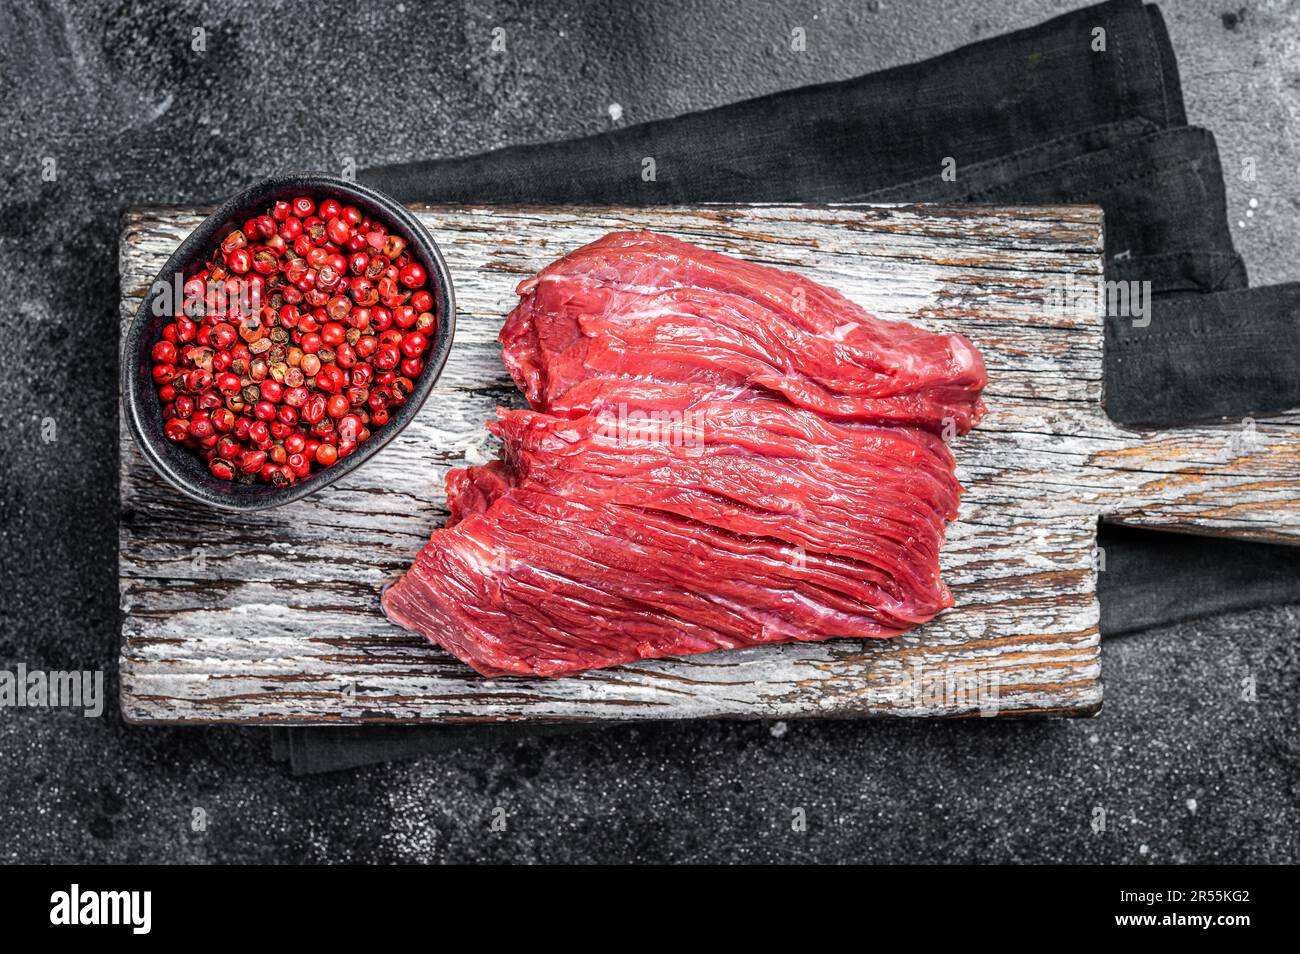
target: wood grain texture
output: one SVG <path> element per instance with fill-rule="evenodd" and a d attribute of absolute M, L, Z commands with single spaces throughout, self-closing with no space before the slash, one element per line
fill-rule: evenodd
<path fill-rule="evenodd" d="M 152 472 L 123 427 L 121 454 L 122 701 L 128 719 L 148 722 L 341 723 L 897 715 L 1090 714 L 1100 707 L 1096 531 L 1097 519 L 1287 542 L 1300 540 L 1300 417 L 1155 433 L 1135 433 L 1112 424 L 1102 411 L 1101 216 L 1094 208 L 848 207 L 752 206 L 688 210 L 415 208 L 443 250 L 456 283 L 459 312 L 456 344 L 438 387 L 414 423 L 364 467 L 309 499 L 253 516 L 213 512 L 181 497 Z M 942 555 L 943 571 L 958 604 L 927 625 L 894 640 L 835 640 L 657 660 L 554 680 L 488 679 L 382 618 L 379 589 L 402 572 L 445 515 L 442 481 L 448 468 L 492 456 L 483 425 L 497 404 L 521 405 L 494 343 L 501 321 L 515 303 L 514 285 L 553 259 L 609 231 L 645 227 L 744 258 L 799 271 L 839 290 L 882 318 L 908 320 L 970 336 L 984 353 L 990 372 L 985 422 L 953 445 L 966 495 Z M 125 326 L 166 257 L 203 216 L 195 211 L 158 209 L 129 214 L 121 247 L 122 321 Z"/>

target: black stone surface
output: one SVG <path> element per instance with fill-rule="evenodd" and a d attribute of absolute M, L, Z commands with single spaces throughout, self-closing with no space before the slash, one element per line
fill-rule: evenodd
<path fill-rule="evenodd" d="M 265 730 L 127 728 L 117 713 L 116 446 L 117 239 L 122 211 L 133 204 L 216 201 L 262 175 L 476 152 L 499 145 L 570 136 L 922 58 L 1053 15 L 1068 4 L 1047 1 L 705 4 L 353 3 L 231 4 L 225 9 L 183 2 L 18 5 L 0 25 L 0 495 L 0 668 L 106 669 L 110 704 L 99 720 L 61 709 L 0 709 L 0 859 L 40 861 L 682 860 L 1181 861 L 1295 862 L 1300 855 L 1299 611 L 1283 606 L 1151 630 L 1105 643 L 1106 709 L 1097 720 L 927 724 L 831 723 L 669 725 L 502 742 L 414 762 L 296 780 L 271 759 Z M 1297 38 L 1283 11 L 1232 11 L 1198 0 L 1166 8 L 1193 120 L 1220 134 L 1226 165 L 1255 156 L 1265 184 L 1229 183 L 1237 239 L 1256 283 L 1299 279 L 1291 227 L 1297 207 Z M 808 52 L 789 52 L 792 27 L 808 30 Z M 506 810 L 506 832 L 489 830 L 495 809 Z M 491 52 L 495 27 L 505 29 L 506 52 Z M 794 809 L 805 809 L 807 832 L 792 831 Z M 206 832 L 191 830 L 194 809 L 206 812 Z M 1106 810 L 1106 831 L 1093 831 L 1098 808 Z M 192 49 L 195 29 L 204 30 L 205 52 Z"/>

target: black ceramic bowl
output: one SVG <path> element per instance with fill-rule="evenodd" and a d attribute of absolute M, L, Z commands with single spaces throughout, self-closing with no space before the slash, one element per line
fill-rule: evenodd
<path fill-rule="evenodd" d="M 190 498 L 221 508 L 246 512 L 278 506 L 311 494 L 364 464 L 415 417 L 438 379 L 451 348 L 455 327 L 455 303 L 450 275 L 437 245 L 409 211 L 398 202 L 374 190 L 343 179 L 321 174 L 273 177 L 255 184 L 229 199 L 190 234 L 166 263 L 141 305 L 124 341 L 121 360 L 121 385 L 125 414 L 133 435 L 148 460 L 166 480 Z M 426 364 L 409 399 L 354 452 L 333 465 L 283 488 L 261 483 L 246 484 L 214 478 L 197 453 L 164 437 L 161 402 L 151 376 L 151 349 L 172 317 L 170 303 L 163 314 L 155 314 L 154 301 L 172 286 L 177 272 L 187 279 L 200 271 L 220 240 L 250 217 L 265 213 L 276 200 L 307 195 L 318 201 L 329 197 L 354 206 L 408 240 L 408 252 L 425 268 L 436 303 L 437 327 L 426 354 Z"/>

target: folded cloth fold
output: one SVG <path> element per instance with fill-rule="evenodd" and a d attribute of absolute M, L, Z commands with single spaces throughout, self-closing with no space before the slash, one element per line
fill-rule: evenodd
<path fill-rule="evenodd" d="M 870 194 L 869 201 L 954 202 L 973 204 L 1013 204 L 1088 203 L 1102 206 L 1105 213 L 1105 261 L 1107 278 L 1150 282 L 1152 295 L 1184 291 L 1207 292 L 1243 288 L 1248 284 L 1244 264 L 1232 245 L 1227 219 L 1226 194 L 1216 145 L 1212 133 L 1194 126 L 1155 130 L 1139 120 L 1100 126 L 1051 144 L 1051 150 L 1026 150 L 998 161 L 968 167 L 951 183 L 934 176 Z"/>
<path fill-rule="evenodd" d="M 575 140 L 506 148 L 475 156 L 374 167 L 358 174 L 363 181 L 403 201 L 619 204 L 637 205 L 700 202 L 861 202 L 872 192 L 927 177 L 939 180 L 945 158 L 956 161 L 959 182 L 965 170 L 1122 121 L 1142 121 L 1149 130 L 1186 124 L 1175 61 L 1159 11 L 1134 0 L 1117 0 L 1073 11 L 1034 27 L 971 44 L 939 57 L 845 81 L 799 88 L 696 113 Z M 642 181 L 642 160 L 655 159 L 656 181 Z M 1097 30 L 1104 31 L 1104 49 L 1096 50 Z"/>
<path fill-rule="evenodd" d="M 1246 291 L 1246 272 L 1229 236 L 1221 170 L 1212 135 L 1187 126 L 1175 59 L 1159 10 L 1134 0 L 1117 0 L 1069 13 L 1025 30 L 973 44 L 934 59 L 841 82 L 804 88 L 578 140 L 504 149 L 482 155 L 373 168 L 360 174 L 361 180 L 406 201 L 498 203 L 659 204 L 713 201 L 1097 203 L 1106 210 L 1106 277 L 1112 281 L 1150 281 L 1153 300 L 1150 323 L 1115 314 L 1107 319 L 1107 409 L 1122 422 L 1168 425 L 1217 415 L 1240 416 L 1300 404 L 1299 348 L 1296 286 Z M 1103 634 L 1126 632 L 1167 620 L 1293 598 L 1300 560 L 1279 560 L 1267 545 L 1197 540 L 1102 528 L 1109 569 L 1102 577 Z M 275 746 L 297 772 L 316 772 L 429 753 L 492 738 L 500 726 L 281 729 Z M 642 181 L 642 159 L 655 159 L 656 181 Z M 945 158 L 956 162 L 956 180 L 940 178 Z M 1220 563 L 1236 568 L 1223 578 L 1211 572 Z"/>
<path fill-rule="evenodd" d="M 588 728 L 581 723 L 559 723 L 552 725 L 501 723 L 427 727 L 415 726 L 344 726 L 315 728 L 273 729 L 272 760 L 288 763 L 294 774 L 303 775 L 342 770 L 489 743 L 496 744 L 571 733 Z"/>
<path fill-rule="evenodd" d="M 1131 321 L 1114 320 L 1105 355 L 1106 409 L 1111 416 L 1128 424 L 1159 426 L 1171 421 L 1230 417 L 1251 419 L 1257 408 L 1300 406 L 1300 282 L 1280 285 L 1229 291 L 1216 294 L 1182 294 L 1155 299 L 1149 325 L 1135 328 Z M 1195 401 L 1186 400 L 1186 394 L 1198 394 Z"/>
<path fill-rule="evenodd" d="M 1099 543 L 1106 555 L 1105 570 L 1099 576 L 1100 626 L 1103 636 L 1109 638 L 1220 613 L 1296 602 L 1300 595 L 1300 548 L 1231 540 L 1219 540 L 1118 526 L 1105 526 L 1099 536 Z"/>

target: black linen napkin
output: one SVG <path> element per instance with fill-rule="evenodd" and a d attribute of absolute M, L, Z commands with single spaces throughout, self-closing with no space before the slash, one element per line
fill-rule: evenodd
<path fill-rule="evenodd" d="M 1152 320 L 1142 327 L 1122 315 L 1107 318 L 1107 409 L 1121 422 L 1171 425 L 1218 415 L 1245 416 L 1300 403 L 1300 285 L 1251 290 L 1229 234 L 1221 169 L 1212 135 L 1187 126 L 1175 61 L 1159 11 L 1134 0 L 1118 0 L 1063 15 L 1039 26 L 971 45 L 939 58 L 842 82 L 810 87 L 575 141 L 506 149 L 478 156 L 377 168 L 361 173 L 362 180 L 406 201 L 521 203 L 652 204 L 716 201 L 946 201 L 996 203 L 1097 203 L 1106 210 L 1106 277 L 1151 282 Z M 1290 599 L 1300 578 L 1300 553 L 1280 557 L 1271 546 L 1102 528 L 1109 570 L 1101 576 L 1102 630 L 1106 636 L 1180 618 Z M 311 773 L 439 751 L 498 737 L 502 727 L 297 728 L 278 731 L 276 748 L 297 773 Z M 642 181 L 641 161 L 653 156 L 658 180 Z M 939 176 L 945 157 L 958 163 L 954 182 Z M 1095 27 L 1105 31 L 1106 51 L 1093 50 Z M 510 731 L 513 739 L 532 735 L 532 727 Z"/>
<path fill-rule="evenodd" d="M 949 156 L 957 161 L 959 184 L 970 167 L 1013 161 L 1007 158 L 1040 150 L 1067 160 L 1075 154 L 1069 137 L 1087 140 L 1093 130 L 1129 120 L 1157 130 L 1186 124 L 1177 72 L 1159 13 L 1135 0 L 1081 9 L 1028 29 L 975 43 L 939 57 L 845 81 L 800 88 L 700 112 L 576 140 L 508 148 L 469 157 L 377 167 L 359 173 L 361 180 L 405 201 L 524 203 L 648 204 L 737 201 L 865 202 L 873 192 L 906 183 L 940 181 L 941 163 Z M 641 161 L 655 158 L 657 181 L 642 181 Z M 1106 51 L 1093 52 L 1093 28 L 1105 29 Z"/>
<path fill-rule="evenodd" d="M 1183 294 L 1155 298 L 1149 327 L 1135 328 L 1131 321 L 1109 320 L 1105 359 L 1106 409 L 1114 419 L 1134 425 L 1164 425 L 1218 417 L 1246 420 L 1268 411 L 1300 406 L 1300 282 L 1273 286 L 1235 289 L 1214 294 Z"/>

